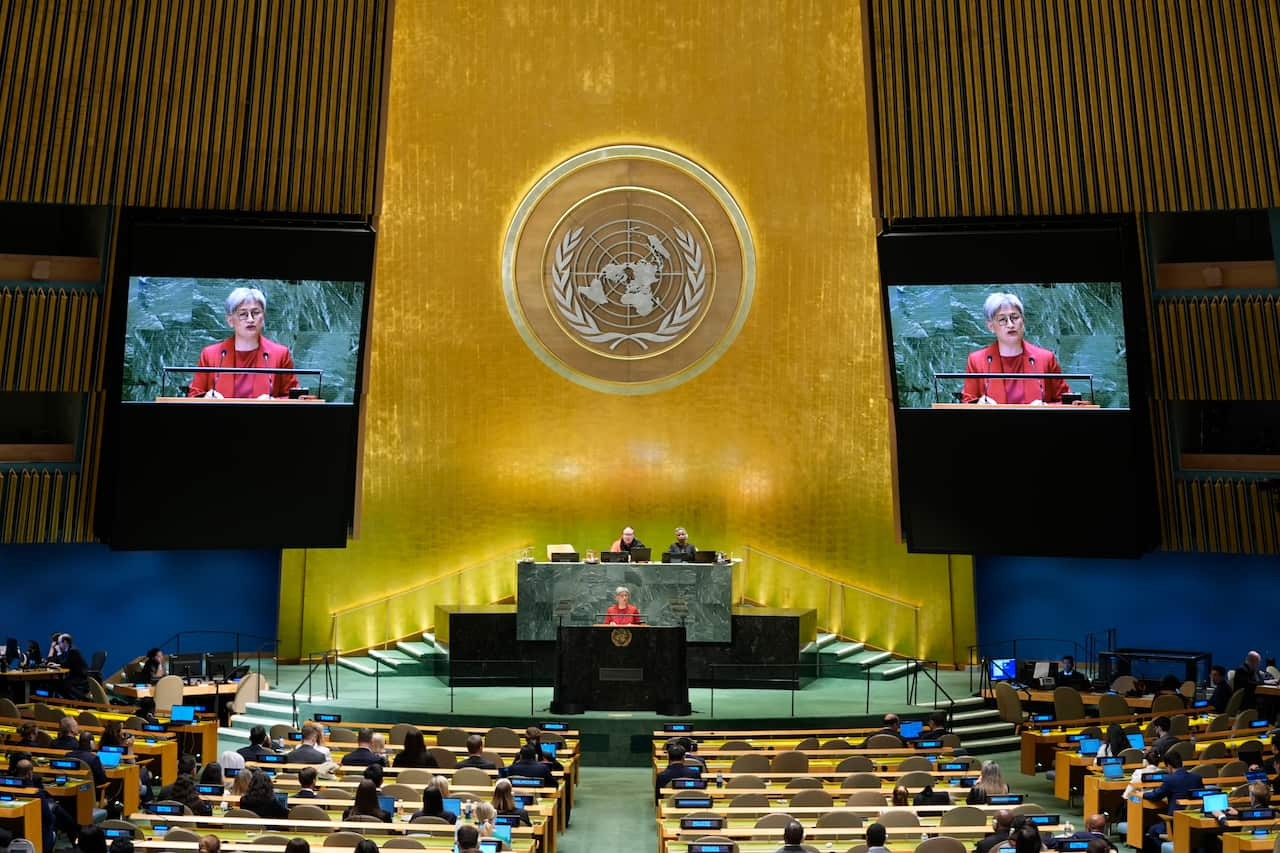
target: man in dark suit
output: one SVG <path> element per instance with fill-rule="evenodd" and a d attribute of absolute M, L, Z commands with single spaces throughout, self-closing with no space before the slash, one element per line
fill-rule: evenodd
<path fill-rule="evenodd" d="M 1213 689 L 1209 699 L 1210 706 L 1219 714 L 1224 713 L 1232 692 L 1231 686 L 1228 681 L 1226 668 L 1220 664 L 1216 664 L 1211 668 L 1210 677 L 1210 684 Z"/>
<path fill-rule="evenodd" d="M 1056 849 L 1065 841 L 1074 841 L 1078 840 L 1091 841 L 1095 839 L 1102 839 L 1110 845 L 1110 840 L 1106 834 L 1106 817 L 1101 814 L 1093 814 L 1086 819 L 1084 830 L 1078 830 L 1064 838 L 1046 838 L 1046 846 L 1052 849 Z"/>
<path fill-rule="evenodd" d="M 1256 708 L 1256 700 L 1255 693 L 1257 686 L 1263 682 L 1261 655 L 1256 651 L 1249 651 L 1241 666 L 1235 670 L 1232 680 L 1232 691 L 1245 691 L 1243 699 L 1240 705 L 1240 710 Z"/>
<path fill-rule="evenodd" d="M 979 841 L 975 846 L 976 853 L 987 853 L 993 848 L 1009 839 L 1014 815 L 1012 811 L 1007 809 L 1000 809 L 993 815 L 992 832 Z"/>
<path fill-rule="evenodd" d="M 785 825 L 783 834 L 784 846 L 778 849 L 775 853 L 808 853 L 809 848 L 803 844 L 804 836 L 804 826 L 797 821 L 792 820 Z"/>
<path fill-rule="evenodd" d="M 300 745 L 286 755 L 287 763 L 294 764 L 322 765 L 328 761 L 328 757 L 316 747 L 320 734 L 320 729 L 313 724 L 309 723 L 303 726 L 301 734 L 302 738 Z"/>
<path fill-rule="evenodd" d="M 1172 772 L 1167 773 L 1158 787 L 1143 794 L 1144 799 L 1159 801 L 1166 800 L 1168 813 L 1172 815 L 1179 800 L 1187 798 L 1192 791 L 1202 788 L 1204 784 L 1200 775 L 1184 770 L 1181 756 L 1176 753 L 1167 753 L 1164 758 L 1166 765 Z M 1148 831 L 1144 839 L 1143 853 L 1161 853 L 1163 822 L 1157 822 Z"/>
<path fill-rule="evenodd" d="M 700 769 L 685 765 L 685 750 L 682 745 L 675 743 L 667 748 L 669 760 L 668 766 L 659 773 L 655 785 L 655 804 L 659 803 L 662 789 L 668 786 L 674 779 L 685 778 L 700 778 Z"/>
<path fill-rule="evenodd" d="M 1058 673 L 1055 677 L 1055 685 L 1072 687 L 1078 690 L 1086 690 L 1089 685 L 1088 678 L 1076 669 L 1074 657 L 1070 655 L 1064 655 L 1060 661 Z"/>
<path fill-rule="evenodd" d="M 517 760 L 508 767 L 505 774 L 508 778 L 516 777 L 521 778 L 536 778 L 541 780 L 542 787 L 554 787 L 556 783 L 551 770 L 546 764 L 542 763 L 534 749 L 531 745 L 526 744 L 520 748 Z"/>
<path fill-rule="evenodd" d="M 374 764 L 385 766 L 386 762 L 386 756 L 373 749 L 375 736 L 371 729 L 366 728 L 359 730 L 357 736 L 357 748 L 344 756 L 341 762 L 342 766 L 368 766 Z"/>
<path fill-rule="evenodd" d="M 903 747 L 907 746 L 905 740 L 901 737 L 900 730 L 900 720 L 897 714 L 889 713 L 884 716 L 884 728 L 871 734 L 860 746 L 865 747 L 870 739 L 879 735 L 884 735 L 891 736 L 897 739 L 899 745 Z"/>
<path fill-rule="evenodd" d="M 318 795 L 315 789 L 318 773 L 315 767 L 308 766 L 300 770 L 298 774 L 299 791 L 293 794 L 290 798 L 292 800 L 298 800 L 317 799 Z"/>
<path fill-rule="evenodd" d="M 65 751 L 69 751 L 77 749 L 79 745 L 79 737 L 78 724 L 75 718 L 68 716 L 61 718 L 59 724 L 59 735 L 50 743 L 50 748 Z"/>
<path fill-rule="evenodd" d="M 69 751 L 66 757 L 81 760 L 91 769 L 95 786 L 101 786 L 107 784 L 108 780 L 101 761 L 94 751 L 93 735 L 87 731 L 79 735 L 77 748 Z"/>
<path fill-rule="evenodd" d="M 485 770 L 497 770 L 496 765 L 481 754 L 484 747 L 483 737 L 477 734 L 471 734 L 466 741 L 468 756 L 457 764 L 457 768 L 468 767 L 473 767 Z"/>
<path fill-rule="evenodd" d="M 273 755 L 277 754 L 270 742 L 269 731 L 263 726 L 257 725 L 251 728 L 250 737 L 250 744 L 236 751 L 245 758 L 246 762 L 258 762 L 263 755 Z"/>
<path fill-rule="evenodd" d="M 1160 716 L 1152 720 L 1151 725 L 1154 740 L 1150 747 L 1151 750 L 1162 756 L 1166 754 L 1170 748 L 1179 743 L 1180 739 L 1170 733 L 1171 721 L 1167 716 Z"/>

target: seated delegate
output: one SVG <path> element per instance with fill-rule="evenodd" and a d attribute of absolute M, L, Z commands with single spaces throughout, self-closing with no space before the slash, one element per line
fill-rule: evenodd
<path fill-rule="evenodd" d="M 667 549 L 664 555 L 675 561 L 688 562 L 695 562 L 696 550 L 694 545 L 688 541 L 688 535 L 685 527 L 678 527 L 674 530 L 676 539 Z"/>
<path fill-rule="evenodd" d="M 604 624 L 609 625 L 636 625 L 643 623 L 637 607 L 629 603 L 629 589 L 620 585 L 615 592 L 615 599 L 616 603 L 607 609 Z"/>

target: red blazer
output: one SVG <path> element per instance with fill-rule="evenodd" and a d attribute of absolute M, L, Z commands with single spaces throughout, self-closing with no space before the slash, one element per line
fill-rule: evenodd
<path fill-rule="evenodd" d="M 608 607 L 604 624 L 628 625 L 633 624 L 641 624 L 638 607 L 629 604 L 625 610 L 619 609 L 615 604 Z"/>
<path fill-rule="evenodd" d="M 225 367 L 224 371 L 195 373 L 189 391 L 189 397 L 201 397 L 212 387 L 225 397 L 234 398 L 235 372 L 234 337 L 212 344 L 202 349 L 198 363 L 199 367 Z M 289 373 L 276 374 L 252 374 L 252 399 L 268 393 L 273 397 L 287 397 L 290 388 L 300 387 L 296 375 Z M 254 367 L 273 368 L 294 368 L 290 352 L 287 347 L 259 336 L 259 362 Z"/>
<path fill-rule="evenodd" d="M 1002 404 L 1007 403 L 1006 392 L 1006 383 L 1023 383 L 1023 402 L 1029 403 L 1041 399 L 1047 403 L 1061 403 L 1061 394 L 1071 392 L 1068 383 L 1060 379 L 1037 379 L 1015 380 L 971 378 L 965 380 L 962 402 L 974 403 L 984 394 L 996 402 Z M 1053 351 L 1033 345 L 1023 340 L 1023 359 L 1018 372 L 1041 373 L 1062 373 Z M 973 352 L 967 358 L 966 373 L 1002 373 L 998 344 L 993 343 L 988 346 Z"/>

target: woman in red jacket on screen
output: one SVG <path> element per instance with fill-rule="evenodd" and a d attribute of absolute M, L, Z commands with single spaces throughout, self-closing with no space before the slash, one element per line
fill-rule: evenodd
<path fill-rule="evenodd" d="M 985 323 L 996 337 L 992 344 L 969 354 L 965 372 L 973 374 L 995 373 L 1062 373 L 1053 351 L 1025 342 L 1024 313 L 1021 300 L 1014 294 L 996 292 L 987 297 L 984 304 Z M 1063 394 L 1071 391 L 1065 380 L 1050 378 L 1014 379 L 971 377 L 966 379 L 962 398 L 964 402 L 988 405 L 1001 404 L 1028 404 L 1059 403 Z"/>
<path fill-rule="evenodd" d="M 620 585 L 615 591 L 616 603 L 607 609 L 604 625 L 626 625 L 641 624 L 642 620 L 637 607 L 629 603 L 629 589 Z"/>
<path fill-rule="evenodd" d="M 237 287 L 226 299 L 226 322 L 233 331 L 232 338 L 204 347 L 197 366 L 220 369 L 215 371 L 196 373 L 189 389 L 189 397 L 257 399 L 287 398 L 291 389 L 299 386 L 293 373 L 238 373 L 236 368 L 294 368 L 288 347 L 268 339 L 261 334 L 266 321 L 266 297 L 261 290 L 251 287 Z"/>

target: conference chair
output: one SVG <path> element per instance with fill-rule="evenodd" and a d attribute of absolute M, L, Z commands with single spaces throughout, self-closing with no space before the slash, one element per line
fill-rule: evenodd
<path fill-rule="evenodd" d="M 408 802 L 416 802 L 421 800 L 421 793 L 403 781 L 384 785 L 380 791 L 381 795 L 388 796 Z"/>
<path fill-rule="evenodd" d="M 63 717 L 63 713 L 59 710 L 52 708 L 44 702 L 35 702 L 33 706 L 33 718 L 39 722 L 46 722 L 59 723 Z"/>
<path fill-rule="evenodd" d="M 380 818 L 374 815 L 366 814 L 350 814 L 345 820 L 349 822 L 365 822 L 381 824 L 384 823 Z"/>
<path fill-rule="evenodd" d="M 435 759 L 439 768 L 446 769 L 455 768 L 457 765 L 457 757 L 451 750 L 443 746 L 428 747 L 427 750 Z"/>
<path fill-rule="evenodd" d="M 409 768 L 400 771 L 396 777 L 399 782 L 408 785 L 420 784 L 429 785 L 433 780 L 435 774 L 432 770 L 423 768 Z"/>
<path fill-rule="evenodd" d="M 792 790 L 816 788 L 822 788 L 823 784 L 821 780 L 813 777 L 804 776 L 793 778 L 787 782 L 785 789 Z"/>
<path fill-rule="evenodd" d="M 95 703 L 105 705 L 110 704 L 110 698 L 107 693 L 101 682 L 93 677 L 87 678 L 90 700 Z"/>
<path fill-rule="evenodd" d="M 388 848 L 393 849 L 424 849 L 424 845 L 415 838 L 403 837 L 394 837 L 383 842 L 380 846 L 384 849 Z"/>
<path fill-rule="evenodd" d="M 153 692 L 156 708 L 161 711 L 167 711 L 175 705 L 182 705 L 184 686 L 183 679 L 176 675 L 167 675 L 159 680 L 156 684 Z"/>
<path fill-rule="evenodd" d="M 1207 760 L 1227 757 L 1228 752 L 1226 744 L 1222 741 L 1214 741 L 1207 744 L 1199 756 L 1201 760 Z"/>
<path fill-rule="evenodd" d="M 191 830 L 183 828 L 174 828 L 167 831 L 163 837 L 165 842 L 198 842 L 200 838 L 199 834 Z"/>
<path fill-rule="evenodd" d="M 1026 716 L 1023 710 L 1021 700 L 1014 688 L 1005 681 L 996 682 L 994 689 L 1000 719 L 1005 722 L 1014 724 L 1020 731 L 1026 720 Z"/>
<path fill-rule="evenodd" d="M 920 825 L 919 816 L 913 810 L 902 808 L 889 808 L 882 812 L 877 821 L 886 827 L 914 827 Z"/>
<path fill-rule="evenodd" d="M 798 751 L 786 751 L 776 755 L 770 764 L 768 769 L 774 772 L 809 772 L 809 758 L 805 753 Z"/>
<path fill-rule="evenodd" d="M 1232 720 L 1230 716 L 1225 713 L 1212 717 L 1206 729 L 1206 733 L 1229 732 L 1232 727 Z"/>
<path fill-rule="evenodd" d="M 739 845 L 727 837 L 723 836 L 708 835 L 699 837 L 695 841 L 695 843 L 704 844 L 709 844 L 724 845 L 733 853 L 739 853 Z"/>
<path fill-rule="evenodd" d="M 883 807 L 886 803 L 885 795 L 879 790 L 877 785 L 877 790 L 870 789 L 853 791 L 848 797 L 845 804 L 852 807 L 866 806 L 873 807 Z"/>
<path fill-rule="evenodd" d="M 1115 678 L 1110 685 L 1110 690 L 1123 696 L 1128 694 L 1136 689 L 1136 679 L 1131 675 L 1122 675 Z"/>
<path fill-rule="evenodd" d="M 264 835 L 253 839 L 250 843 L 257 845 L 284 845 L 288 843 L 289 839 L 283 836 L 275 835 Z"/>
<path fill-rule="evenodd" d="M 448 821 L 441 817 L 430 815 L 420 815 L 411 819 L 411 823 L 416 824 L 439 824 L 449 826 L 453 826 Z"/>
<path fill-rule="evenodd" d="M 261 691 L 269 689 L 269 684 L 261 673 L 252 672 L 242 678 L 237 687 L 236 693 L 228 706 L 232 714 L 241 715 L 246 713 L 247 705 L 252 702 L 260 702 Z M 161 706 L 158 699 L 157 706 Z"/>
<path fill-rule="evenodd" d="M 835 809 L 819 816 L 816 824 L 816 828 L 837 828 L 858 829 L 863 826 L 863 818 L 855 812 L 847 809 Z M 846 834 L 840 834 L 835 837 L 841 837 Z"/>
<path fill-rule="evenodd" d="M 322 788 L 317 790 L 318 799 L 331 800 L 354 801 L 354 794 L 352 790 L 345 788 Z"/>
<path fill-rule="evenodd" d="M 473 767 L 464 767 L 456 770 L 451 781 L 451 786 L 466 787 L 492 787 L 494 782 L 486 771 Z"/>
<path fill-rule="evenodd" d="M 1183 697 L 1179 694 L 1163 694 L 1154 698 L 1151 707 L 1151 712 L 1155 714 L 1170 714 L 1182 712 L 1186 706 Z"/>
<path fill-rule="evenodd" d="M 853 748 L 852 744 L 846 740 L 841 738 L 837 738 L 825 742 L 819 748 L 823 750 L 847 750 Z"/>
<path fill-rule="evenodd" d="M 771 804 L 768 795 L 757 793 L 743 793 L 735 796 L 731 799 L 729 804 L 731 808 L 760 808 L 767 807 Z"/>
<path fill-rule="evenodd" d="M 940 826 L 986 826 L 990 819 L 987 813 L 976 806 L 960 805 L 952 808 L 942 814 Z"/>
<path fill-rule="evenodd" d="M 915 848 L 916 853 L 967 853 L 967 847 L 960 840 L 946 836 L 935 836 L 925 840 Z"/>
<path fill-rule="evenodd" d="M 814 806 L 826 808 L 832 807 L 834 803 L 832 795 L 823 788 L 808 788 L 799 790 L 792 797 L 789 804 L 793 807 L 801 807 Z"/>
<path fill-rule="evenodd" d="M 1241 760 L 1236 759 L 1227 762 L 1219 766 L 1219 776 L 1223 778 L 1243 777 L 1247 771 L 1247 765 Z"/>
<path fill-rule="evenodd" d="M 744 740 L 731 740 L 726 742 L 720 747 L 721 751 L 743 751 L 754 750 L 756 747 Z"/>
<path fill-rule="evenodd" d="M 9 844 L 7 850 L 11 853 L 35 853 L 34 843 L 27 839 L 19 838 L 15 838 Z"/>
<path fill-rule="evenodd" d="M 501 755 L 492 749 L 486 748 L 480 752 L 482 757 L 490 761 L 500 771 L 504 769 L 505 763 Z"/>
<path fill-rule="evenodd" d="M 86 726 L 101 727 L 101 722 L 97 715 L 90 711 L 86 710 L 79 713 L 76 718 L 79 725 Z"/>
<path fill-rule="evenodd" d="M 1015 806 L 1012 810 L 1013 814 L 1045 814 L 1045 808 L 1037 803 L 1027 802 Z"/>
<path fill-rule="evenodd" d="M 1179 694 L 1187 701 L 1194 699 L 1196 690 L 1196 682 L 1191 680 L 1186 680 L 1181 685 L 1179 689 Z"/>
<path fill-rule="evenodd" d="M 726 787 L 732 789 L 763 789 L 768 788 L 765 780 L 758 776 L 750 774 L 735 776 L 735 777 L 727 782 Z"/>
<path fill-rule="evenodd" d="M 935 780 L 931 773 L 923 771 L 913 771 L 902 774 L 898 779 L 897 784 L 912 790 L 935 784 Z"/>
<path fill-rule="evenodd" d="M 330 833 L 325 839 L 322 846 L 327 847 L 338 847 L 350 850 L 355 848 L 361 841 L 365 840 L 364 836 L 358 833 L 347 830 Z"/>
<path fill-rule="evenodd" d="M 437 745 L 447 747 L 461 747 L 465 746 L 470 733 L 462 729 L 454 727 L 444 727 L 437 735 Z"/>
<path fill-rule="evenodd" d="M 902 744 L 902 740 L 895 735 L 887 733 L 879 733 L 867 738 L 863 745 L 867 749 L 886 749 L 901 748 Z"/>
<path fill-rule="evenodd" d="M 276 740 L 287 741 L 290 735 L 298 732 L 298 730 L 288 723 L 278 723 L 271 726 L 269 733 L 270 738 L 274 741 Z"/>
<path fill-rule="evenodd" d="M 1079 733 L 1079 734 L 1087 738 L 1103 739 L 1103 734 L 1101 726 L 1096 725 L 1093 725 L 1082 728 Z"/>
<path fill-rule="evenodd" d="M 768 756 L 760 753 L 754 753 L 736 757 L 730 767 L 730 773 L 749 773 L 766 772 L 770 770 L 771 763 Z"/>
<path fill-rule="evenodd" d="M 949 733 L 941 736 L 940 740 L 942 747 L 949 749 L 958 749 L 962 747 L 962 742 L 960 736 L 953 733 Z"/>
<path fill-rule="evenodd" d="M 495 726 L 487 731 L 484 736 L 486 747 L 493 748 L 519 748 L 523 745 L 521 738 L 513 729 L 503 726 Z"/>
<path fill-rule="evenodd" d="M 819 749 L 821 748 L 819 739 L 815 736 L 811 736 L 800 741 L 794 748 L 796 751 L 813 750 Z"/>
<path fill-rule="evenodd" d="M 794 819 L 791 815 L 784 813 L 771 813 L 758 818 L 754 825 L 754 828 L 783 828 Z"/>
<path fill-rule="evenodd" d="M 1076 688 L 1064 685 L 1056 687 L 1054 691 L 1054 700 L 1055 716 L 1057 720 L 1072 720 L 1083 719 L 1086 715 L 1084 703 L 1080 693 Z"/>
<path fill-rule="evenodd" d="M 836 768 L 838 772 L 852 773 L 857 772 L 872 772 L 875 768 L 874 762 L 868 757 L 863 755 L 854 755 L 847 757 L 840 761 Z"/>
<path fill-rule="evenodd" d="M 1258 713 L 1256 709 L 1242 709 L 1234 718 L 1232 728 L 1237 731 L 1249 729 L 1251 723 L 1255 722 L 1258 718 Z"/>
<path fill-rule="evenodd" d="M 1274 846 L 1273 845 L 1272 853 L 1280 853 L 1280 837 L 1277 837 L 1277 840 Z M 11 843 L 10 849 L 11 853 L 16 853 L 13 848 Z"/>
<path fill-rule="evenodd" d="M 102 670 L 105 664 L 107 657 L 107 652 L 104 650 L 97 650 L 92 654 L 87 673 L 91 677 L 100 682 L 103 678 Z"/>
<path fill-rule="evenodd" d="M 103 830 L 111 829 L 128 831 L 134 839 L 143 837 L 142 831 L 135 825 L 128 821 L 120 819 L 107 819 L 100 822 L 98 825 Z"/>
<path fill-rule="evenodd" d="M 1232 693 L 1224 710 L 1224 714 L 1229 717 L 1234 717 L 1240 710 L 1245 697 L 1245 690 L 1237 690 Z"/>
<path fill-rule="evenodd" d="M 1204 779 L 1217 778 L 1219 774 L 1219 769 L 1218 765 L 1210 764 L 1200 764 L 1192 767 L 1190 772 L 1198 774 Z"/>
<path fill-rule="evenodd" d="M 288 816 L 289 820 L 302 821 L 327 821 L 331 820 L 329 813 L 323 808 L 319 806 L 311 804 L 299 804 L 293 806 L 289 809 Z"/>
<path fill-rule="evenodd" d="M 1177 753 L 1184 761 L 1184 763 L 1194 755 L 1194 744 L 1188 741 L 1180 741 L 1172 746 L 1166 751 L 1166 755 Z"/>
<path fill-rule="evenodd" d="M 899 763 L 898 768 L 901 772 L 916 771 L 931 771 L 933 768 L 933 763 L 923 756 L 916 756 L 912 755 L 905 758 Z"/>
<path fill-rule="evenodd" d="M 259 816 L 251 810 L 238 807 L 227 808 L 223 816 L 229 818 L 259 819 Z"/>
<path fill-rule="evenodd" d="M 10 698 L 0 697 L 0 717 L 15 719 L 19 719 L 21 714 L 15 703 Z"/>
<path fill-rule="evenodd" d="M 1188 716 L 1184 713 L 1177 713 L 1170 717 L 1170 733 L 1179 736 L 1185 737 L 1190 735 L 1190 725 Z"/>
<path fill-rule="evenodd" d="M 358 743 L 358 734 L 348 729 L 340 728 L 332 728 L 327 737 L 328 741 L 332 744 L 341 744 Z"/>
<path fill-rule="evenodd" d="M 1099 717 L 1106 718 L 1131 716 L 1132 712 L 1123 696 L 1109 693 L 1098 697 L 1098 709 Z"/>
<path fill-rule="evenodd" d="M 845 789 L 868 788 L 873 788 L 879 791 L 881 787 L 881 781 L 878 776 L 871 772 L 857 772 L 845 777 L 840 786 Z"/>
<path fill-rule="evenodd" d="M 406 723 L 398 723 L 391 728 L 388 734 L 387 739 L 390 744 L 401 746 L 404 744 L 407 735 L 417 730 L 416 726 Z"/>
<path fill-rule="evenodd" d="M 1122 763 L 1127 765 L 1140 763 L 1143 759 L 1143 750 L 1135 748 L 1128 748 L 1119 753 L 1122 759 Z"/>
<path fill-rule="evenodd" d="M 1236 755 L 1239 760 L 1243 761 L 1247 764 L 1261 764 L 1262 758 L 1264 748 L 1262 742 L 1256 739 L 1250 739 L 1239 744 L 1236 748 Z"/>

